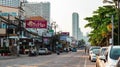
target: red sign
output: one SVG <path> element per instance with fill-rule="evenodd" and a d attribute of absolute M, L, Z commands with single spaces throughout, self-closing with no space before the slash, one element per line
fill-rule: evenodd
<path fill-rule="evenodd" d="M 47 21 L 45 20 L 28 20 L 24 21 L 26 22 L 26 28 L 47 28 Z"/>
<path fill-rule="evenodd" d="M 69 32 L 61 32 L 61 35 L 64 35 L 69 36 Z"/>

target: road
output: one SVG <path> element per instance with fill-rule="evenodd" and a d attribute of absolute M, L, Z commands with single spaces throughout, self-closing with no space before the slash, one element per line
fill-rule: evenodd
<path fill-rule="evenodd" d="M 79 50 L 76 52 L 62 53 L 59 55 L 55 54 L 49 55 L 38 56 L 32 57 L 27 57 L 29 56 L 22 57 L 11 59 L 0 60 L 0 67 L 95 67 L 95 62 L 90 62 L 88 59 L 88 55 L 84 53 L 84 50 Z"/>

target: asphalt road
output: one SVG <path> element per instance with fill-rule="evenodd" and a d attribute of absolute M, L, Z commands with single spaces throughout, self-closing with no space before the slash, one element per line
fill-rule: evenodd
<path fill-rule="evenodd" d="M 26 56 L 17 58 L 9 59 L 4 59 L 0 60 L 0 67 L 95 67 L 95 62 L 90 62 L 88 59 L 88 55 L 84 53 L 84 50 L 79 50 L 76 52 L 62 53 L 59 55 L 56 54 L 48 55 L 39 56 L 31 57 Z"/>

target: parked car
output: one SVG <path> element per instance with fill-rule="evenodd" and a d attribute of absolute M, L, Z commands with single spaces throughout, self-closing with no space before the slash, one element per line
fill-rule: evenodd
<path fill-rule="evenodd" d="M 39 55 L 47 55 L 49 52 L 47 48 L 40 48 L 38 52 L 39 52 Z"/>
<path fill-rule="evenodd" d="M 107 49 L 107 47 L 101 47 L 100 50 L 99 54 L 96 59 L 96 67 L 103 67 L 105 59 L 105 53 Z"/>
<path fill-rule="evenodd" d="M 118 61 L 115 67 L 120 67 L 120 56 L 118 60 Z"/>
<path fill-rule="evenodd" d="M 116 45 L 118 46 L 112 45 L 110 46 L 109 46 L 105 56 L 105 66 L 103 67 L 115 67 L 118 61 L 118 59 L 120 56 L 120 46 Z"/>
<path fill-rule="evenodd" d="M 88 53 L 94 49 L 100 49 L 102 47 L 98 46 L 91 46 L 89 49 Z"/>
<path fill-rule="evenodd" d="M 72 52 L 77 52 L 77 48 L 73 47 L 72 50 Z"/>
<path fill-rule="evenodd" d="M 96 58 L 99 53 L 99 50 L 101 49 L 94 49 L 90 51 L 89 58 L 90 61 L 96 61 Z"/>
<path fill-rule="evenodd" d="M 31 48 L 29 52 L 29 56 L 37 56 L 37 51 L 35 49 Z"/>

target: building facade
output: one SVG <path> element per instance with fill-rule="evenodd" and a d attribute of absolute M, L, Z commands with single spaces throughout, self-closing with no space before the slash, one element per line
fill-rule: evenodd
<path fill-rule="evenodd" d="M 72 15 L 72 36 L 77 40 L 78 40 L 78 36 L 79 28 L 79 17 L 78 13 L 74 12 Z"/>
<path fill-rule="evenodd" d="M 23 7 L 25 11 L 25 15 L 26 17 L 35 16 L 40 16 L 44 18 L 46 21 L 47 19 L 47 28 L 49 28 L 50 22 L 50 3 L 48 2 L 41 2 L 39 3 L 25 3 L 24 7 Z M 39 28 L 38 31 L 38 33 L 40 36 L 44 35 L 42 34 L 47 32 L 47 29 L 43 29 Z"/>
<path fill-rule="evenodd" d="M 78 34 L 78 40 L 84 39 L 83 33 L 79 27 Z"/>
<path fill-rule="evenodd" d="M 38 36 L 37 31 L 32 29 L 31 30 L 27 30 L 23 25 L 20 25 L 25 23 L 21 21 L 21 24 L 18 17 L 19 9 L 14 7 L 6 6 L 0 6 L 1 10 L 0 17 L 0 51 L 2 50 L 6 50 L 10 48 L 8 47 L 16 48 L 16 46 L 19 46 L 21 51 L 22 48 L 27 49 L 31 46 L 31 43 L 33 47 L 35 42 L 34 37 L 37 37 Z M 13 51 L 15 52 L 18 50 Z"/>
<path fill-rule="evenodd" d="M 21 0 L 0 0 L 0 5 L 7 6 L 15 7 L 19 7 L 20 1 Z"/>

